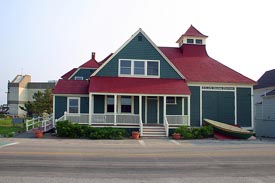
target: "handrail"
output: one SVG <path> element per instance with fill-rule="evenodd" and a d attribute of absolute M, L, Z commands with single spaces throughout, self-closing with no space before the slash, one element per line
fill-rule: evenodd
<path fill-rule="evenodd" d="M 53 119 L 52 116 L 53 115 L 48 115 L 50 114 L 42 116 L 35 118 L 30 119 L 32 120 L 26 120 L 26 131 L 30 131 L 29 130 L 30 125 L 31 126 L 33 130 L 36 127 L 40 127 L 44 129 L 45 132 L 48 124 L 49 125 L 51 120 Z"/>
<path fill-rule="evenodd" d="M 140 118 L 139 121 L 140 132 L 140 136 L 143 136 L 143 127 L 142 118 Z"/>
<path fill-rule="evenodd" d="M 164 125 L 166 133 L 167 138 L 169 135 L 169 125 L 166 114 L 164 117 Z"/>

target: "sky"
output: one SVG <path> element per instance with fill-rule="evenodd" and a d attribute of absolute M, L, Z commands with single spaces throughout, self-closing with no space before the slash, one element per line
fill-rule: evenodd
<path fill-rule="evenodd" d="M 209 55 L 216 60 L 250 78 L 257 81 L 264 72 L 275 68 L 274 50 L 275 36 L 275 20 L 274 1 L 269 0 L 149 0 L 0 0 L 0 101 L 0 105 L 7 103 L 7 88 L 8 80 L 12 81 L 17 74 L 30 74 L 33 82 L 46 82 L 50 80 L 57 80 L 68 71 L 83 64 L 91 58 L 91 52 L 96 52 L 96 59 L 100 61 L 110 54 L 114 52 L 136 32 L 139 28 L 143 29 L 156 45 L 177 47 L 176 40 L 189 28 L 191 24 L 208 37 L 206 44 L 206 48 Z"/>

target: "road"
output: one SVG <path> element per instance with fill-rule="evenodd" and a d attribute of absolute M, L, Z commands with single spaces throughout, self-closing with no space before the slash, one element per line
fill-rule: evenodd
<path fill-rule="evenodd" d="M 118 182 L 122 183 L 131 182 L 137 183 L 154 182 L 188 182 L 192 183 L 209 182 L 237 183 L 242 182 L 251 182 L 255 183 L 268 182 L 275 183 L 275 141 L 227 141 L 205 140 L 184 140 L 176 141 L 168 139 L 116 140 L 80 140 L 58 139 L 17 139 L 0 139 L 2 144 L 13 143 L 8 146 L 0 146 L 0 183 L 23 182 L 55 183 L 64 182 L 69 183 Z"/>

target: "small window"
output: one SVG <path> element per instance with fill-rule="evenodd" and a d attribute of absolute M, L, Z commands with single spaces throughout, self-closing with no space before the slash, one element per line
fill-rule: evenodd
<path fill-rule="evenodd" d="M 124 113 L 131 113 L 132 111 L 132 98 L 129 96 L 122 96 L 121 99 L 121 112 Z"/>
<path fill-rule="evenodd" d="M 75 76 L 75 80 L 83 80 L 83 77 L 81 76 Z"/>
<path fill-rule="evenodd" d="M 142 41 L 142 36 L 138 36 L 138 41 Z"/>
<path fill-rule="evenodd" d="M 196 39 L 196 44 L 202 44 L 202 40 L 200 39 Z"/>
<path fill-rule="evenodd" d="M 194 40 L 192 39 L 187 39 L 187 43 L 189 44 L 193 44 L 194 42 Z"/>
<path fill-rule="evenodd" d="M 157 62 L 148 61 L 147 64 L 147 75 L 156 76 L 160 75 L 159 74 L 159 63 Z"/>
<path fill-rule="evenodd" d="M 145 62 L 143 61 L 134 61 L 134 75 L 144 75 L 145 73 L 145 67 L 144 69 L 145 65 Z"/>
<path fill-rule="evenodd" d="M 79 98 L 69 98 L 68 101 L 68 112 L 71 113 L 79 113 Z"/>
<path fill-rule="evenodd" d="M 167 97 L 166 99 L 166 103 L 169 104 L 176 104 L 176 97 Z"/>
<path fill-rule="evenodd" d="M 107 96 L 107 112 L 114 112 L 114 96 Z"/>
<path fill-rule="evenodd" d="M 131 60 L 120 60 L 120 74 L 129 74 L 130 76 L 131 72 Z"/>

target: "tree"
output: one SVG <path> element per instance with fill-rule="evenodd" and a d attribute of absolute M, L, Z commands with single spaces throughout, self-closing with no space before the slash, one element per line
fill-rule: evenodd
<path fill-rule="evenodd" d="M 30 102 L 29 100 L 25 105 L 24 103 L 24 107 L 20 106 L 20 110 L 21 109 L 25 111 L 26 111 L 28 116 L 32 116 L 33 114 L 40 115 L 45 111 L 48 113 L 52 113 L 53 111 L 53 107 L 52 109 L 53 103 L 52 91 L 49 89 L 47 89 L 43 92 L 39 91 L 35 93 L 34 93 L 33 97 L 34 101 Z"/>

